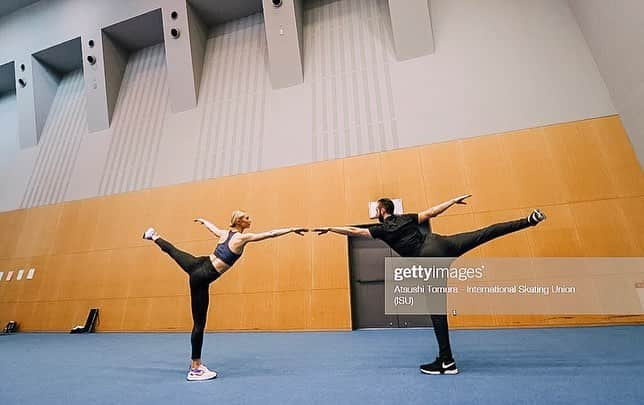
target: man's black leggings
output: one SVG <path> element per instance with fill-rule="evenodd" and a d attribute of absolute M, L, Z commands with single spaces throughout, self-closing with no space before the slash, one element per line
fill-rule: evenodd
<path fill-rule="evenodd" d="M 159 247 L 176 261 L 179 265 L 189 276 L 193 325 L 191 336 L 192 353 L 191 359 L 201 359 L 201 353 L 209 303 L 209 287 L 210 283 L 217 279 L 220 275 L 213 266 L 211 261 L 208 256 L 195 257 L 188 253 L 181 251 L 165 240 L 158 238 L 155 242 Z"/>
<path fill-rule="evenodd" d="M 419 255 L 423 257 L 458 257 L 470 250 L 480 245 L 493 239 L 525 228 L 531 226 L 527 219 L 523 219 L 495 224 L 475 231 L 446 236 L 434 234 L 429 234 L 426 238 Z M 447 315 L 431 315 L 432 323 L 439 347 L 439 356 L 444 359 L 451 359 L 452 355 L 449 337 L 449 333 Z"/>

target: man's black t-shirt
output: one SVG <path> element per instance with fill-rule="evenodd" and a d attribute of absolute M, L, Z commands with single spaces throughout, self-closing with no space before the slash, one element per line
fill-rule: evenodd
<path fill-rule="evenodd" d="M 402 257 L 408 257 L 418 255 L 426 237 L 421 233 L 418 221 L 418 214 L 412 213 L 413 214 L 395 215 L 391 215 L 385 219 L 383 223 L 368 227 L 371 237 L 383 240 L 387 244 Z"/>

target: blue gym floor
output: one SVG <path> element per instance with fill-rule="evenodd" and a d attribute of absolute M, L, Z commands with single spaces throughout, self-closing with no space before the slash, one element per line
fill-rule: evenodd
<path fill-rule="evenodd" d="M 205 335 L 203 363 L 219 372 L 218 379 L 207 382 L 185 382 L 189 352 L 189 335 L 185 333 L 141 334 L 100 333 L 91 335 L 37 334 L 22 333 L 0 337 L 0 404 L 7 404 L 210 404 L 330 404 L 495 403 L 644 403 L 644 326 L 501 330 L 464 330 L 452 332 L 452 344 L 461 374 L 454 376 L 427 376 L 419 373 L 418 365 L 435 359 L 436 343 L 431 329 L 411 329 L 308 333 L 212 333 Z"/>

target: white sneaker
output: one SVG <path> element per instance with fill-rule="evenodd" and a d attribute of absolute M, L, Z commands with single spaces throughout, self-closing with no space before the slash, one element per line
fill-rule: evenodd
<path fill-rule="evenodd" d="M 542 211 L 538 209 L 534 209 L 530 215 L 528 217 L 528 222 L 533 226 L 537 225 L 537 224 L 546 219 L 545 215 Z"/>
<path fill-rule="evenodd" d="M 150 227 L 144 233 L 142 237 L 143 239 L 152 240 L 154 235 L 156 234 L 156 232 L 154 228 Z"/>
<path fill-rule="evenodd" d="M 198 368 L 194 369 L 190 368 L 187 377 L 187 381 L 202 381 L 209 380 L 213 379 L 217 377 L 217 373 L 210 370 L 202 364 Z"/>

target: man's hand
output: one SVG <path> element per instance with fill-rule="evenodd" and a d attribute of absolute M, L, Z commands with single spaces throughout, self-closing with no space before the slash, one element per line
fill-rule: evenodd
<path fill-rule="evenodd" d="M 192 221 L 199 223 L 203 225 L 205 220 L 202 218 L 196 218 Z"/>
<path fill-rule="evenodd" d="M 465 205 L 468 203 L 464 201 L 464 200 L 472 196 L 471 194 L 467 194 L 465 195 L 459 196 L 453 199 L 454 203 L 457 204 L 461 204 Z"/>
<path fill-rule="evenodd" d="M 317 228 L 313 229 L 313 232 L 317 232 L 319 234 L 317 235 L 322 235 L 328 233 L 330 230 L 331 229 L 327 227 L 325 228 Z"/>

